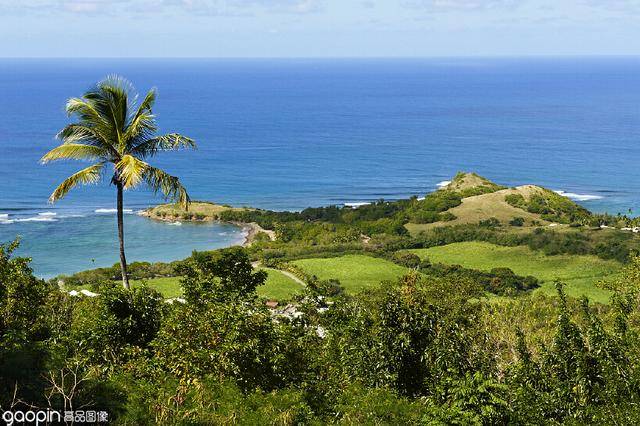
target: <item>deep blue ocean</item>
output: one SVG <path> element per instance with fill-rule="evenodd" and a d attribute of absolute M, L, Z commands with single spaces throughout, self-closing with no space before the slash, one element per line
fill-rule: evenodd
<path fill-rule="evenodd" d="M 157 156 L 154 163 L 181 177 L 194 199 L 283 210 L 333 204 L 399 198 L 429 192 L 461 170 L 474 171 L 505 185 L 534 183 L 565 192 L 591 210 L 614 212 L 640 211 L 640 58 L 471 59 L 379 60 L 0 60 L 0 242 L 22 237 L 21 255 L 32 256 L 35 273 L 47 277 L 117 262 L 113 186 L 103 185 L 77 190 L 56 205 L 47 204 L 48 195 L 62 179 L 85 165 L 75 162 L 40 165 L 38 159 L 57 144 L 53 137 L 68 121 L 63 108 L 68 97 L 79 96 L 96 81 L 113 72 L 125 76 L 142 92 L 157 86 L 159 95 L 155 109 L 162 131 L 178 131 L 197 140 L 199 150 Z M 138 216 L 134 212 L 163 200 L 143 191 L 126 192 L 128 260 L 169 260 L 186 257 L 192 250 L 219 247 L 243 241 L 240 230 L 230 226 L 157 223 Z"/>

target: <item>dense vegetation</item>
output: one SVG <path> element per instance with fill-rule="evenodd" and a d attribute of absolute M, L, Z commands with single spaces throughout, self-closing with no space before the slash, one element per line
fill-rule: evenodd
<path fill-rule="evenodd" d="M 535 296 L 504 299 L 499 303 L 483 301 L 481 283 L 473 274 L 424 274 L 411 269 L 400 278 L 356 295 L 333 291 L 330 283 L 315 282 L 299 300 L 297 315 L 281 315 L 266 308 L 255 292 L 267 277 L 252 267 L 247 252 L 238 248 L 198 254 L 180 264 L 186 303 L 165 303 L 157 292 L 145 287 L 127 290 L 108 280 L 99 286 L 100 297 L 75 298 L 32 276 L 27 259 L 11 257 L 12 246 L 0 247 L 0 403 L 2 407 L 83 407 L 109 411 L 112 420 L 120 424 L 179 423 L 297 424 L 301 423 L 484 424 L 608 423 L 633 424 L 640 421 L 640 347 L 638 340 L 638 298 L 640 259 L 634 259 L 616 281 L 608 284 L 613 294 L 611 306 L 590 306 L 588 302 L 567 299 L 559 283 L 557 297 Z"/>

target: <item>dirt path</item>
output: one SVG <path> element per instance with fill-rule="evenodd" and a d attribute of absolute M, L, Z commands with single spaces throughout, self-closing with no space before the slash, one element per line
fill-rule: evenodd
<path fill-rule="evenodd" d="M 306 283 L 299 278 L 297 276 L 290 272 L 282 270 L 277 270 L 286 276 L 290 278 L 294 281 L 301 285 L 301 286 L 306 287 Z"/>
<path fill-rule="evenodd" d="M 294 274 L 288 271 L 278 269 L 274 268 L 268 268 L 266 269 L 271 269 L 279 271 L 279 272 L 288 277 L 297 283 L 304 287 L 306 287 L 306 283 Z M 254 268 L 262 267 L 261 266 L 261 262 L 259 261 L 255 261 L 251 263 Z"/>

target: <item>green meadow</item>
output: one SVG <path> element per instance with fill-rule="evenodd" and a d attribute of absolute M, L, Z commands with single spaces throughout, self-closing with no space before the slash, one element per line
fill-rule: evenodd
<path fill-rule="evenodd" d="M 301 293 L 303 289 L 302 285 L 292 279 L 276 269 L 262 268 L 269 274 L 265 285 L 258 287 L 257 292 L 259 296 L 270 299 L 281 300 L 289 300 L 294 296 Z"/>
<path fill-rule="evenodd" d="M 301 285 L 276 269 L 266 268 L 260 268 L 266 271 L 268 275 L 265 284 L 257 289 L 257 293 L 261 297 L 283 301 L 291 299 L 294 296 L 301 293 L 303 289 Z M 180 284 L 181 277 L 163 277 L 144 280 L 131 280 L 133 288 L 145 284 L 159 292 L 166 298 L 173 298 L 182 296 L 182 290 Z M 81 288 L 89 288 L 89 286 L 82 286 Z"/>
<path fill-rule="evenodd" d="M 301 259 L 291 262 L 310 275 L 314 275 L 322 280 L 337 279 L 348 293 L 355 294 L 363 290 L 377 286 L 383 281 L 393 281 L 407 273 L 408 269 L 386 260 L 363 255 L 347 255 L 342 257 Z M 294 296 L 301 293 L 303 288 L 300 284 L 276 269 L 268 268 L 261 268 L 269 274 L 266 283 L 257 289 L 258 295 L 267 299 L 288 300 Z M 138 286 L 145 282 L 148 286 L 157 290 L 168 298 L 179 297 L 182 293 L 179 282 L 180 277 L 168 277 L 132 281 L 132 286 Z"/>
<path fill-rule="evenodd" d="M 544 282 L 538 291 L 548 294 L 555 294 L 554 280 L 558 279 L 566 284 L 565 289 L 568 295 L 575 297 L 587 296 L 592 301 L 604 303 L 608 302 L 610 293 L 597 287 L 598 282 L 615 276 L 623 266 L 615 261 L 604 260 L 590 255 L 560 255 L 548 256 L 540 252 L 533 251 L 524 246 L 512 247 L 505 247 L 483 242 L 461 242 L 433 248 L 410 250 L 423 259 L 427 258 L 434 263 L 457 264 L 470 268 L 482 270 L 489 270 L 496 267 L 506 267 L 511 269 L 518 275 L 533 275 Z"/>
<path fill-rule="evenodd" d="M 339 280 L 344 289 L 349 293 L 354 294 L 367 289 L 378 286 L 383 281 L 392 281 L 407 273 L 408 269 L 386 260 L 363 255 L 346 255 L 342 257 L 302 259 L 291 262 L 299 267 L 307 273 L 315 276 L 322 280 L 335 279 Z"/>

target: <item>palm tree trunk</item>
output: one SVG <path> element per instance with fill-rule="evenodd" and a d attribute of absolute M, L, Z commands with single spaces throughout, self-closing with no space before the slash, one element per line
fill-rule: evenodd
<path fill-rule="evenodd" d="M 123 209 L 123 187 L 122 183 L 118 182 L 116 183 L 117 189 L 117 212 L 118 234 L 119 241 L 120 261 L 121 269 L 122 281 L 124 288 L 129 289 L 130 287 L 127 270 L 127 266 L 125 254 L 124 243 L 124 232 Z"/>

